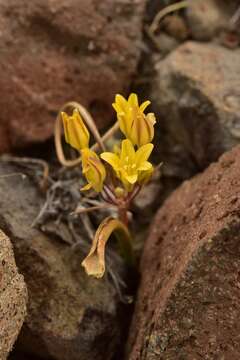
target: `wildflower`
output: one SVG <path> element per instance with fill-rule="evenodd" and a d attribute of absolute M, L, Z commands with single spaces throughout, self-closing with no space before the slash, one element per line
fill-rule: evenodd
<path fill-rule="evenodd" d="M 111 165 L 115 172 L 117 177 L 120 179 L 127 191 L 131 191 L 134 184 L 140 181 L 142 176 L 144 179 L 144 174 L 149 173 L 153 167 L 151 163 L 147 161 L 151 153 L 153 148 L 153 144 L 146 144 L 140 147 L 136 152 L 133 145 L 130 140 L 126 139 L 122 141 L 120 155 L 115 154 L 110 152 L 105 152 L 100 155 L 102 159 Z"/>
<path fill-rule="evenodd" d="M 97 230 L 89 253 L 82 263 L 87 273 L 98 278 L 103 277 L 105 270 L 105 246 L 112 233 L 115 233 L 121 246 L 121 251 L 129 265 L 134 265 L 132 243 L 128 228 L 129 219 L 128 212 L 132 202 L 143 186 L 152 176 L 154 169 L 149 159 L 153 148 L 152 140 L 154 136 L 155 117 L 153 113 L 144 113 L 151 101 L 146 101 L 139 105 L 138 95 L 133 93 L 126 99 L 121 95 L 117 94 L 113 106 L 117 114 L 117 123 L 101 138 L 92 118 L 83 106 L 74 102 L 75 108 L 71 116 L 64 112 L 57 116 L 55 141 L 58 158 L 64 166 L 74 166 L 82 162 L 82 171 L 87 183 L 81 190 L 87 190 L 92 189 L 101 193 L 102 203 L 94 203 L 86 208 L 81 206 L 76 209 L 75 214 L 79 214 L 109 208 L 114 208 L 119 219 L 109 217 L 102 221 Z M 108 139 L 119 126 L 125 136 L 124 140 L 115 142 L 112 152 L 104 152 L 99 155 L 92 150 L 97 147 L 104 149 L 103 141 Z M 65 159 L 61 143 L 60 121 L 62 117 L 66 142 L 79 151 L 80 155 L 77 159 L 71 160 Z M 90 136 L 88 128 L 92 131 L 97 142 L 90 150 L 89 145 Z M 63 109 L 73 105 L 72 101 L 66 104 Z"/>
<path fill-rule="evenodd" d="M 154 136 L 154 131 L 155 117 L 153 113 L 143 114 L 148 105 L 149 107 L 150 101 L 145 101 L 139 106 L 138 98 L 136 94 L 132 93 L 127 100 L 121 95 L 117 94 L 115 98 L 115 103 L 113 103 L 113 107 L 117 113 L 117 117 L 119 122 L 120 129 L 127 138 L 132 141 L 133 144 L 139 147 L 143 145 L 147 144 L 151 142 Z"/>
<path fill-rule="evenodd" d="M 84 190 L 82 191 L 88 190 L 92 188 L 97 192 L 101 192 L 106 175 L 105 167 L 104 166 L 97 154 L 93 151 L 87 148 L 85 148 L 81 150 L 82 160 L 82 165 L 83 173 L 88 182 L 89 183 L 80 190 Z"/>
<path fill-rule="evenodd" d="M 82 119 L 78 110 L 74 108 L 73 114 L 70 116 L 64 112 L 61 113 L 62 118 L 64 127 L 65 139 L 67 143 L 68 143 L 74 148 L 78 150 L 85 149 L 83 148 L 88 148 L 90 135 L 87 128 L 84 123 Z"/>

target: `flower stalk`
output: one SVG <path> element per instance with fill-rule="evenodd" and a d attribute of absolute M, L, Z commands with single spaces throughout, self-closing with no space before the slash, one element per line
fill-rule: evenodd
<path fill-rule="evenodd" d="M 127 257 L 132 257 L 132 244 L 128 230 L 129 222 L 128 213 L 132 202 L 144 185 L 151 179 L 154 169 L 149 159 L 153 149 L 154 126 L 156 121 L 153 113 L 145 113 L 146 109 L 150 104 L 150 100 L 139 104 L 137 94 L 132 94 L 126 99 L 121 95 L 117 94 L 113 106 L 116 112 L 117 121 L 111 129 L 101 138 L 93 119 L 86 109 L 76 102 L 67 103 L 60 111 L 57 118 L 55 132 L 55 142 L 58 159 L 65 166 L 75 166 L 81 163 L 83 175 L 86 181 L 86 185 L 80 191 L 86 191 L 91 189 L 98 193 L 102 202 L 89 208 L 79 207 L 73 214 L 78 214 L 112 208 L 116 210 L 119 219 L 107 218 L 100 224 L 93 241 L 93 245 L 87 257 L 82 264 L 88 274 L 97 277 L 102 277 L 105 270 L 105 246 L 111 234 L 116 233 L 120 246 Z M 62 124 L 63 125 L 66 142 L 79 152 L 80 156 L 73 160 L 67 160 L 64 155 L 60 137 Z M 120 147 L 115 146 L 113 150 L 107 150 L 103 142 L 120 129 L 125 138 L 121 142 Z M 90 136 L 89 129 L 97 142 L 93 147 L 89 147 Z M 67 109 L 72 109 L 72 115 L 67 113 Z"/>

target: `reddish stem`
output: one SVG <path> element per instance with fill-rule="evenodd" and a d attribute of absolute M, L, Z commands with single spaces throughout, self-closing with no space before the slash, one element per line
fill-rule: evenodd
<path fill-rule="evenodd" d="M 127 226 L 128 226 L 128 222 L 127 209 L 126 207 L 119 206 L 118 211 L 119 216 L 119 220 L 120 220 Z"/>

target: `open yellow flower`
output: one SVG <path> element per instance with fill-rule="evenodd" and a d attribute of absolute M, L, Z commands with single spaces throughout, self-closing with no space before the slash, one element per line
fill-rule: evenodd
<path fill-rule="evenodd" d="M 68 143 L 74 148 L 78 150 L 84 149 L 89 147 L 89 141 L 90 135 L 87 128 L 84 123 L 82 119 L 78 110 L 74 108 L 73 114 L 70 116 L 64 112 L 61 113 L 62 118 L 63 122 L 65 138 L 66 142 Z"/>
<path fill-rule="evenodd" d="M 115 103 L 113 103 L 113 107 L 117 113 L 117 117 L 119 122 L 120 129 L 127 138 L 132 141 L 133 144 L 139 147 L 143 145 L 147 144 L 151 142 L 154 136 L 154 125 L 156 121 L 153 113 L 144 114 L 145 110 L 150 103 L 150 101 L 145 101 L 139 106 L 138 98 L 136 94 L 132 93 L 127 100 L 121 95 L 117 94 L 115 98 Z"/>
<path fill-rule="evenodd" d="M 81 150 L 82 160 L 82 165 L 83 173 L 88 182 L 88 184 L 81 189 L 82 191 L 91 189 L 92 188 L 97 192 L 101 192 L 103 187 L 103 183 L 105 179 L 106 175 L 105 167 L 104 166 L 97 154 L 93 151 L 87 148 L 85 148 Z"/>
<path fill-rule="evenodd" d="M 115 172 L 117 177 L 120 179 L 127 191 L 131 191 L 135 183 L 142 183 L 140 178 L 144 178 L 144 174 L 146 175 L 152 171 L 153 167 L 151 163 L 147 161 L 153 149 L 153 144 L 146 144 L 140 147 L 136 152 L 133 145 L 130 140 L 126 139 L 122 141 L 120 154 L 119 155 L 109 152 L 105 152 L 100 155 L 101 158 L 111 165 Z"/>

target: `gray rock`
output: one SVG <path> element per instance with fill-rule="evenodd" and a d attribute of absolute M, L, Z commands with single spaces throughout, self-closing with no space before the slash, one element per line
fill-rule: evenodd
<path fill-rule="evenodd" d="M 0 360 L 6 360 L 10 351 L 11 351 L 21 329 L 26 313 L 27 293 L 27 289 L 22 275 L 19 274 L 15 261 L 11 243 L 8 237 L 0 230 Z"/>
<path fill-rule="evenodd" d="M 179 46 L 179 42 L 173 37 L 164 32 L 160 32 L 159 34 L 155 35 L 155 40 L 158 51 L 162 56 L 165 56 Z"/>
<path fill-rule="evenodd" d="M 153 81 L 150 96 L 159 124 L 155 129 L 161 128 L 156 148 L 160 157 L 164 162 L 163 173 L 172 176 L 186 178 L 205 168 L 208 164 L 215 160 L 225 151 L 231 148 L 240 141 L 240 61 L 240 50 L 233 51 L 214 44 L 206 44 L 187 42 L 179 47 L 166 58 L 156 63 L 155 68 L 157 73 Z"/>
<path fill-rule="evenodd" d="M 231 11 L 231 6 L 230 9 L 227 3 L 225 7 L 219 0 L 193 0 L 195 1 L 190 1 L 186 9 L 186 15 L 188 23 L 192 37 L 196 40 L 202 40 L 207 41 L 218 35 L 222 30 L 227 28 L 229 24 L 230 17 Z"/>
<path fill-rule="evenodd" d="M 12 176 L 1 180 L 0 193 L 1 202 L 0 207 L 0 225 L 11 238 L 14 245 L 14 250 L 18 267 L 24 275 L 28 288 L 29 294 L 28 313 L 17 346 L 18 350 L 44 358 L 52 357 L 58 360 L 68 360 L 111 359 L 120 340 L 120 327 L 117 313 L 119 309 L 120 302 L 113 288 L 106 278 L 100 281 L 87 276 L 81 266 L 84 255 L 81 250 L 74 250 L 68 245 L 55 238 L 50 238 L 31 226 L 44 200 L 30 180 Z M 14 172 L 14 168 L 0 163 L 0 174 Z"/>

